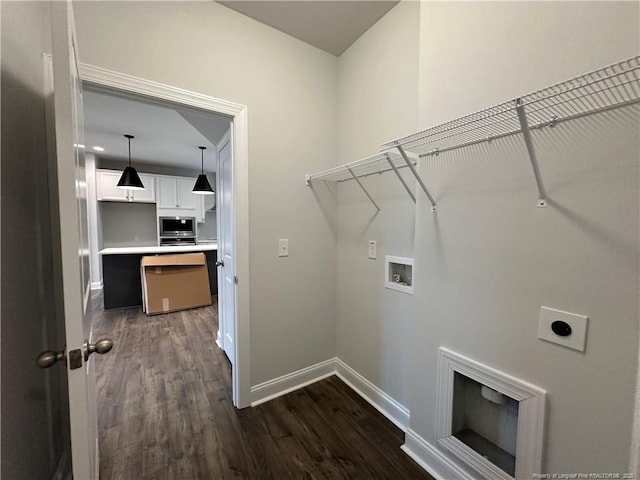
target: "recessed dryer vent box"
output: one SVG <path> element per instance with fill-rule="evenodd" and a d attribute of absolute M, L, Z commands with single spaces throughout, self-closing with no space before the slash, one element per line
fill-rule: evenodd
<path fill-rule="evenodd" d="M 391 289 L 410 294 L 413 294 L 413 275 L 414 259 L 405 257 L 385 256 L 385 287 Z"/>

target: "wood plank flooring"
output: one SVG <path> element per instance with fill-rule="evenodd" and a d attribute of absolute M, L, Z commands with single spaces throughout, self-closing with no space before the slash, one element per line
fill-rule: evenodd
<path fill-rule="evenodd" d="M 334 376 L 254 408 L 234 409 L 231 399 L 231 368 L 226 356 L 215 344 L 217 328 L 217 306 L 149 317 L 137 309 L 101 311 L 101 297 L 95 295 L 92 300 L 96 338 L 113 338 L 114 346 L 110 353 L 96 358 L 101 459 L 100 480 L 167 479 L 183 480 L 236 479 L 432 479 L 421 468 L 400 450 L 403 433 Z"/>

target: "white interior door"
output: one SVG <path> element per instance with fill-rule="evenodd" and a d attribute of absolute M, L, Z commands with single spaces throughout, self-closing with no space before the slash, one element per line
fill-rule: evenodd
<path fill-rule="evenodd" d="M 53 230 L 52 242 L 60 251 L 60 256 L 56 259 L 62 282 L 57 287 L 56 297 L 59 301 L 58 310 L 64 317 L 66 341 L 66 361 L 68 372 L 70 426 L 73 475 L 74 479 L 93 480 L 98 478 L 97 410 L 96 406 L 94 365 L 92 360 L 85 361 L 85 340 L 91 340 L 91 324 L 87 309 L 90 286 L 88 224 L 83 132 L 82 96 L 81 81 L 79 77 L 74 23 L 71 2 L 51 2 L 52 14 L 52 62 L 46 62 L 48 83 L 48 130 L 50 139 L 55 139 L 55 146 L 50 144 L 52 171 L 58 170 L 51 188 L 52 219 Z"/>
<path fill-rule="evenodd" d="M 233 214 L 233 197 L 232 192 L 233 180 L 232 139 L 230 130 L 217 146 L 218 160 L 216 181 L 218 236 L 218 260 L 223 263 L 218 269 L 219 307 L 219 322 L 220 330 L 219 334 L 221 346 L 233 365 L 235 357 L 235 329 L 236 295 Z"/>

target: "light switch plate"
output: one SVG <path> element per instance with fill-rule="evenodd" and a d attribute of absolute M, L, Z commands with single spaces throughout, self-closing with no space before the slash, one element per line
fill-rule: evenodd
<path fill-rule="evenodd" d="M 376 259 L 377 257 L 377 241 L 373 240 L 369 240 L 368 245 L 368 258 L 371 259 Z"/>
<path fill-rule="evenodd" d="M 289 255 L 289 240 L 287 239 L 279 239 L 278 244 L 278 256 L 281 257 L 288 257 Z"/>
<path fill-rule="evenodd" d="M 588 317 L 543 306 L 540 310 L 539 323 L 538 338 L 564 346 L 568 348 L 583 352 L 585 348 L 586 340 Z M 569 325 L 571 329 L 571 333 L 566 336 L 562 336 L 555 333 L 552 329 L 552 324 L 556 321 L 562 321 Z"/>

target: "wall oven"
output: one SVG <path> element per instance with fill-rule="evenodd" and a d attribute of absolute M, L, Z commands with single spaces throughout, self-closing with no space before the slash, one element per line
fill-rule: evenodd
<path fill-rule="evenodd" d="M 160 245 L 181 245 L 196 244 L 196 221 L 195 217 L 185 217 L 168 216 L 164 217 L 159 217 L 159 229 Z"/>

